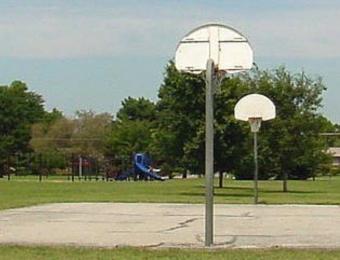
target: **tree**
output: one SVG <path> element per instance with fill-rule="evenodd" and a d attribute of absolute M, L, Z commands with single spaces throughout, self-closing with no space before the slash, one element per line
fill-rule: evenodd
<path fill-rule="evenodd" d="M 42 119 L 44 115 L 43 100 L 41 96 L 33 92 L 28 91 L 26 84 L 20 81 L 14 81 L 8 86 L 0 86 L 0 165 L 0 175 L 4 174 L 4 168 L 8 157 L 18 153 L 23 153 L 29 151 L 29 143 L 31 135 L 30 129 L 32 124 Z"/>
<path fill-rule="evenodd" d="M 59 123 L 66 120 L 63 115 L 62 112 L 54 108 L 51 112 L 46 111 L 43 117 L 40 121 L 36 123 L 31 126 L 31 135 L 30 146 L 34 152 L 33 157 L 34 172 L 38 172 L 46 170 L 49 172 L 54 169 L 57 168 L 63 169 L 68 165 L 63 152 L 57 149 L 56 143 L 61 141 L 61 136 L 57 136 L 51 135 L 51 129 L 57 125 L 61 126 L 61 131 L 64 135 L 67 131 L 67 127 Z M 56 140 L 57 137 L 60 140 Z"/>
<path fill-rule="evenodd" d="M 30 144 L 34 151 L 40 153 L 45 153 L 51 151 L 57 151 L 62 152 L 67 154 L 68 151 L 71 151 L 72 142 L 72 138 L 75 131 L 75 122 L 72 120 L 65 117 L 56 119 L 52 124 L 52 122 L 47 125 L 44 123 L 37 123 L 32 126 L 32 138 Z"/>
<path fill-rule="evenodd" d="M 150 101 L 151 100 L 146 99 L 143 97 L 135 99 L 136 98 L 128 97 L 122 101 L 122 107 L 117 113 L 117 119 L 121 121 L 126 120 L 145 120 L 152 121 L 156 119 L 156 113 L 155 104 Z"/>
<path fill-rule="evenodd" d="M 199 160 L 201 158 L 193 158 L 190 153 L 195 151 L 201 146 L 196 140 L 199 134 L 198 130 L 202 122 L 202 117 L 204 114 L 204 77 L 178 72 L 172 61 L 166 68 L 165 78 L 158 95 L 159 99 L 157 103 L 157 129 L 153 136 L 154 149 L 158 159 L 167 165 L 172 167 L 169 171 L 173 170 L 176 168 L 182 169 L 184 177 L 185 176 L 184 169 L 189 169 L 194 172 L 202 172 L 202 165 Z"/>
<path fill-rule="evenodd" d="M 64 116 L 62 112 L 55 108 L 53 108 L 52 111 L 46 111 L 43 118 L 42 117 L 41 123 L 45 124 L 46 126 L 47 127 L 52 124 L 57 120 L 63 118 L 64 118 Z"/>
<path fill-rule="evenodd" d="M 65 157 L 69 158 L 74 154 L 93 157 L 100 160 L 104 158 L 105 147 L 111 127 L 112 121 L 112 116 L 106 113 L 96 114 L 91 111 L 78 111 L 76 114 L 76 118 L 72 119 L 61 116 L 54 110 L 54 116 L 50 114 L 47 117 L 49 120 L 35 124 L 32 128 L 32 139 L 30 143 L 35 152 L 37 153 L 48 161 L 50 169 L 57 168 L 65 168 L 67 161 Z"/>
<path fill-rule="evenodd" d="M 161 87 L 159 93 L 159 101 L 157 104 L 158 112 L 158 128 L 155 135 L 160 153 L 164 161 L 170 161 L 175 165 L 179 165 L 183 168 L 189 168 L 193 172 L 204 173 L 205 125 L 205 81 L 203 75 L 194 75 L 178 72 L 172 62 L 167 66 L 164 82 Z M 223 172 L 232 170 L 238 162 L 242 148 L 242 136 L 244 133 L 242 126 L 233 117 L 233 108 L 239 98 L 246 89 L 246 86 L 237 78 L 231 78 L 223 81 L 221 85 L 221 90 L 215 96 L 215 149 L 215 171 L 220 172 L 221 180 Z"/>
<path fill-rule="evenodd" d="M 108 137 L 106 144 L 106 155 L 124 162 L 125 163 L 129 163 L 131 160 L 133 154 L 137 152 L 148 152 L 150 147 L 151 139 L 151 135 L 152 123 L 147 121 L 131 120 L 125 120 L 123 121 L 114 123 L 110 134 Z"/>
<path fill-rule="evenodd" d="M 222 81 L 219 92 L 215 96 L 215 124 L 214 126 L 215 130 L 214 143 L 215 171 L 219 172 L 219 187 L 223 187 L 223 172 L 234 172 L 236 168 L 239 168 L 242 163 L 243 157 L 246 152 L 249 134 L 248 129 L 240 122 L 234 118 L 234 108 L 237 102 L 244 94 L 248 92 L 248 85 L 243 82 L 239 77 L 231 77 Z"/>
<path fill-rule="evenodd" d="M 328 163 L 329 156 L 325 155 L 326 143 L 319 137 L 319 133 L 329 129 L 329 122 L 318 112 L 321 106 L 322 92 L 326 89 L 320 78 L 310 78 L 303 73 L 293 74 L 289 72 L 283 67 L 270 71 L 254 70 L 250 73 L 231 77 L 224 80 L 221 85 L 221 89 L 215 96 L 215 171 L 224 172 L 233 172 L 238 179 L 252 179 L 253 171 L 252 138 L 248 124 L 235 121 L 233 115 L 234 106 L 242 96 L 251 93 L 258 93 L 266 95 L 273 100 L 277 108 L 277 118 L 270 122 L 263 123 L 259 140 L 259 149 L 260 179 L 279 178 L 285 180 L 289 178 L 300 179 L 305 179 L 315 175 L 320 166 Z M 203 172 L 204 166 L 204 138 L 205 134 L 204 109 L 204 90 L 205 84 L 203 75 L 192 75 L 178 72 L 171 61 L 166 70 L 164 81 L 159 91 L 159 100 L 157 104 L 157 128 L 153 136 L 160 157 L 166 162 L 172 161 L 172 165 L 193 169 L 193 171 Z"/>
<path fill-rule="evenodd" d="M 116 159 L 116 163 L 120 163 L 122 168 L 131 162 L 132 155 L 137 152 L 145 152 L 150 153 L 151 149 L 151 137 L 155 124 L 156 115 L 157 113 L 155 104 L 146 98 L 136 98 L 128 97 L 122 101 L 122 106 L 116 116 L 117 120 L 113 122 L 111 130 L 106 143 L 106 155 Z"/>
<path fill-rule="evenodd" d="M 284 67 L 280 67 L 272 71 L 263 71 L 257 70 L 242 79 L 250 86 L 251 92 L 255 92 L 266 95 L 272 99 L 276 106 L 277 110 L 277 116 L 275 120 L 264 123 L 261 130 L 259 151 L 260 157 L 259 162 L 261 173 L 261 178 L 277 177 L 283 179 L 283 190 L 287 192 L 287 181 L 289 178 L 294 179 L 306 179 L 313 176 L 319 167 L 323 164 L 329 162 L 329 157 L 325 154 L 326 146 L 326 142 L 319 135 L 320 132 L 326 131 L 330 126 L 319 112 L 322 100 L 322 92 L 326 89 L 322 82 L 321 78 L 314 79 L 306 76 L 304 72 L 295 74 L 290 73 Z"/>
<path fill-rule="evenodd" d="M 73 152 L 94 157 L 98 159 L 103 158 L 105 151 L 105 146 L 106 142 L 111 130 L 112 124 L 112 116 L 107 113 L 96 114 L 91 111 L 78 111 L 76 114 L 76 118 L 74 121 L 75 127 L 74 131 L 72 135 L 73 148 Z"/>

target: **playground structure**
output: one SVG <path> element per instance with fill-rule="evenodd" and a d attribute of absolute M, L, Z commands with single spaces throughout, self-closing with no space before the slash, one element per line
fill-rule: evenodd
<path fill-rule="evenodd" d="M 118 181 L 131 180 L 155 180 L 164 181 L 164 179 L 158 174 L 161 170 L 152 168 L 152 162 L 149 156 L 144 153 L 136 153 L 133 157 L 133 167 L 129 169 L 123 169 L 126 167 L 125 162 L 122 161 L 122 170 L 112 164 L 107 161 L 105 167 L 100 167 L 96 159 L 90 157 L 82 156 L 77 157 L 72 159 L 72 174 L 71 178 L 73 182 L 75 177 L 79 179 L 88 180 L 93 180 L 91 179 L 100 180 L 112 181 L 114 180 Z"/>
<path fill-rule="evenodd" d="M 133 162 L 133 169 L 130 169 L 117 176 L 115 179 L 118 180 L 127 180 L 131 178 L 135 180 L 155 180 L 164 181 L 164 179 L 159 175 L 158 174 L 160 170 L 158 169 L 154 169 L 152 166 L 152 162 L 149 156 L 148 156 L 144 153 L 137 153 L 134 155 Z"/>
<path fill-rule="evenodd" d="M 64 177 L 72 181 L 98 181 L 100 180 L 105 181 L 146 180 L 157 180 L 161 181 L 165 180 L 159 175 L 160 170 L 152 167 L 152 161 L 148 155 L 144 153 L 137 153 L 132 156 L 132 161 L 129 156 L 121 157 L 123 156 L 108 158 L 110 157 L 99 159 L 86 155 L 79 155 L 63 156 L 61 162 L 57 165 L 51 161 L 45 159 L 42 154 L 29 154 L 17 156 L 12 159 L 8 159 L 8 163 L 6 166 L 6 173 L 7 179 L 11 180 L 11 175 L 15 177 L 19 177 L 28 175 L 37 176 L 40 182 L 42 181 L 50 176 L 55 176 Z"/>

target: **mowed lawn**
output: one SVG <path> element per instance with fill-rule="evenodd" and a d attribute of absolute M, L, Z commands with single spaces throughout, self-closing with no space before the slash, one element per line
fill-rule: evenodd
<path fill-rule="evenodd" d="M 0 179 L 0 209 L 12 208 L 46 203 L 63 202 L 148 202 L 171 203 L 204 203 L 204 178 L 198 179 L 182 179 L 168 180 L 164 182 L 152 181 L 147 182 L 143 181 L 136 182 L 132 181 L 125 181 L 121 182 L 115 181 L 111 182 L 97 181 L 76 181 L 73 183 L 64 179 L 56 179 L 50 178 L 41 182 L 36 178 L 15 179 L 8 181 L 5 179 Z M 259 197 L 260 203 L 269 204 L 340 204 L 340 178 L 336 177 L 331 179 L 326 178 L 313 181 L 289 181 L 289 192 L 282 193 L 282 181 L 260 181 L 260 190 Z M 253 203 L 253 181 L 244 181 L 226 180 L 224 183 L 224 188 L 215 188 L 215 203 Z M 215 182 L 217 187 L 217 178 Z"/>
<path fill-rule="evenodd" d="M 108 249 L 92 248 L 62 247 L 41 247 L 19 246 L 0 246 L 0 259 L 24 259 L 26 260 L 53 259 L 125 259 L 191 259 L 195 260 L 202 259 L 226 259 L 235 260 L 240 259 L 244 260 L 257 259 L 273 259 L 278 260 L 299 259 L 314 260 L 318 259 L 322 260 L 327 259 L 340 259 L 340 250 L 302 249 L 235 249 L 213 250 L 191 249 L 161 249 L 157 250 L 153 249 L 127 248 Z"/>

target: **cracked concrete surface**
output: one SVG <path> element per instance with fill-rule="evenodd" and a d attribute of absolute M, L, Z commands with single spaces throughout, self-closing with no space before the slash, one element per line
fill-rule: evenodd
<path fill-rule="evenodd" d="M 109 247 L 122 246 L 165 247 L 204 247 L 204 205 L 194 204 L 162 204 L 130 203 L 59 203 L 0 211 L 0 243 L 74 245 Z M 215 205 L 215 246 L 220 247 L 308 247 L 329 248 L 340 247 L 340 206 L 274 205 Z"/>

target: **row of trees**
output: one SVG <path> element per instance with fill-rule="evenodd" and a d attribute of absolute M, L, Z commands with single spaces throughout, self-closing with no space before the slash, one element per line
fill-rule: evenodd
<path fill-rule="evenodd" d="M 204 174 L 204 104 L 205 82 L 203 76 L 180 73 L 176 70 L 174 65 L 171 61 L 166 68 L 163 83 L 159 90 L 157 103 L 144 98 L 127 98 L 122 102 L 122 106 L 114 118 L 109 114 L 96 114 L 90 111 L 78 111 L 74 118 L 67 118 L 59 111 L 55 110 L 48 112 L 44 110 L 42 96 L 29 91 L 24 83 L 16 81 L 9 86 L 0 86 L 0 166 L 3 173 L 8 157 L 18 153 L 37 152 L 45 155 L 58 166 L 56 158 L 60 158 L 64 155 L 79 154 L 91 156 L 100 160 L 107 157 L 129 159 L 134 152 L 149 152 L 166 174 L 181 173 L 185 177 L 188 171 L 195 174 Z M 302 73 L 294 74 L 281 67 L 271 71 L 254 70 L 250 73 L 224 79 L 218 92 L 215 97 L 215 171 L 221 175 L 226 172 L 234 174 L 237 179 L 251 179 L 253 170 L 252 155 L 252 141 L 248 124 L 236 121 L 233 116 L 234 105 L 244 94 L 255 93 L 264 94 L 273 100 L 277 108 L 277 119 L 263 124 L 259 141 L 259 178 L 264 179 L 304 179 L 314 176 L 319 172 L 326 172 L 330 164 L 330 157 L 324 152 L 327 148 L 327 140 L 318 135 L 322 132 L 335 131 L 337 127 L 319 113 L 322 102 L 322 93 L 326 89 L 320 78 L 312 78 Z"/>
<path fill-rule="evenodd" d="M 270 97 L 277 106 L 277 117 L 274 121 L 264 123 L 261 132 L 259 143 L 259 151 L 260 179 L 306 179 L 320 173 L 325 173 L 329 171 L 331 160 L 330 156 L 325 153 L 329 144 L 325 138 L 318 136 L 322 132 L 336 131 L 336 126 L 319 113 L 322 103 L 322 94 L 326 89 L 322 82 L 321 78 L 312 78 L 303 73 L 294 74 L 287 71 L 283 66 L 271 71 L 257 69 L 248 74 L 227 78 L 222 81 L 220 90 L 215 96 L 215 171 L 221 173 L 228 172 L 232 173 L 239 179 L 252 179 L 253 172 L 252 137 L 250 133 L 248 124 L 236 121 L 233 116 L 234 105 L 243 96 L 250 93 L 259 93 Z M 167 67 L 163 83 L 159 91 L 159 101 L 153 103 L 145 99 L 135 99 L 129 98 L 123 101 L 123 108 L 118 112 L 115 129 L 112 133 L 112 147 L 115 152 L 129 154 L 137 150 L 149 151 L 156 159 L 162 163 L 164 169 L 169 172 L 181 172 L 184 176 L 188 169 L 193 173 L 204 173 L 204 104 L 205 82 L 203 76 L 180 73 L 176 70 L 174 64 L 170 63 Z"/>

